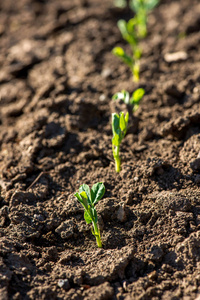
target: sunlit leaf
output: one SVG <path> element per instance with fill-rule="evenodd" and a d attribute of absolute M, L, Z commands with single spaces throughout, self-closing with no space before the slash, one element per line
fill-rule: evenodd
<path fill-rule="evenodd" d="M 105 192 L 105 187 L 103 183 L 101 182 L 94 184 L 91 189 L 91 195 L 93 204 L 96 204 L 103 196 Z"/>

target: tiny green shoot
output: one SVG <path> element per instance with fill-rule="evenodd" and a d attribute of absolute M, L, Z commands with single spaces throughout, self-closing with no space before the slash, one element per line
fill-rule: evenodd
<path fill-rule="evenodd" d="M 98 182 L 92 186 L 91 191 L 87 184 L 84 184 L 79 187 L 79 194 L 78 192 L 74 194 L 74 195 L 84 208 L 84 218 L 87 224 L 91 224 L 93 225 L 92 229 L 92 233 L 96 238 L 97 246 L 102 249 L 102 244 L 101 240 L 100 231 L 98 225 L 98 221 L 97 212 L 95 206 L 97 203 L 103 196 L 105 192 L 105 187 L 103 183 L 102 182 Z"/>
<path fill-rule="evenodd" d="M 117 24 L 123 38 L 123 39 L 127 41 L 131 48 L 132 52 L 131 56 L 126 53 L 121 47 L 115 47 L 112 51 L 114 55 L 120 58 L 123 62 L 129 66 L 133 75 L 133 81 L 138 83 L 140 76 L 139 78 L 140 68 L 140 59 L 142 54 L 142 50 L 139 46 L 139 41 L 147 36 L 147 28 L 148 14 L 159 2 L 159 0 L 131 0 L 129 3 L 130 8 L 135 12 L 135 16 L 127 22 L 124 20 L 119 20 Z M 126 1 L 122 1 L 122 7 L 126 7 Z"/>
<path fill-rule="evenodd" d="M 114 113 L 112 115 L 112 130 L 113 134 L 112 143 L 113 156 L 115 161 L 115 169 L 117 173 L 119 173 L 121 169 L 121 162 L 119 154 L 120 146 L 122 140 L 125 136 L 128 128 L 128 123 L 129 115 L 128 111 L 125 116 L 124 113 L 125 112 L 120 112 L 120 114 Z"/>
<path fill-rule="evenodd" d="M 132 56 L 128 55 L 121 47 L 115 47 L 112 51 L 114 55 L 120 58 L 123 62 L 129 66 L 131 70 L 133 75 L 133 79 L 135 82 L 139 81 L 139 60 L 141 56 L 142 52 L 140 48 L 139 47 L 139 43 L 137 35 L 136 27 L 137 23 L 135 18 L 131 18 L 127 23 L 125 20 L 119 20 L 117 24 L 123 38 L 123 39 L 127 41 L 131 48 L 132 52 Z"/>
<path fill-rule="evenodd" d="M 138 36 L 139 38 L 143 38 L 146 37 L 147 33 L 147 27 L 148 15 L 151 10 L 159 3 L 159 0 L 131 0 L 129 4 L 130 8 L 134 11 L 136 15 L 135 16 L 137 24 Z"/>
<path fill-rule="evenodd" d="M 132 107 L 132 111 L 134 112 L 138 109 L 139 105 L 139 104 L 145 93 L 145 90 L 143 88 L 139 88 L 134 91 L 131 97 L 130 96 L 129 92 L 123 90 L 120 92 L 113 95 L 112 99 L 115 100 L 120 100 L 124 101 L 124 103 L 131 106 Z"/>

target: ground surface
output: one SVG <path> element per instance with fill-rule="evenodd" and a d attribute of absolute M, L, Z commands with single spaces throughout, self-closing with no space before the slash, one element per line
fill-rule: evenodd
<path fill-rule="evenodd" d="M 102 300 L 111 299 L 199 299 L 200 291 L 200 160 L 198 156 L 200 149 L 200 50 L 200 4 L 198 0 L 164 1 L 149 16 L 149 35 L 142 44 L 144 53 L 141 62 L 141 80 L 139 84 L 133 84 L 129 69 L 111 54 L 111 49 L 118 44 L 129 50 L 121 38 L 116 23 L 118 19 L 131 17 L 130 12 L 115 9 L 111 0 L 61 0 L 41 1 L 25 0 L 15 1 L 7 0 L 0 3 L 0 213 L 0 299 L 74 299 Z M 122 89 L 132 92 L 138 87 L 144 87 L 146 94 L 139 108 L 131 120 L 130 128 L 121 148 L 122 170 L 119 175 L 115 173 L 111 147 L 111 112 L 126 109 L 124 104 L 111 102 L 112 95 Z M 102 180 L 106 188 L 105 198 L 98 203 L 99 223 L 102 233 L 103 249 L 97 249 L 94 237 L 83 219 L 83 210 L 73 195 L 82 183 L 91 185 Z M 180 51 L 186 52 L 170 62 L 167 54 Z"/>

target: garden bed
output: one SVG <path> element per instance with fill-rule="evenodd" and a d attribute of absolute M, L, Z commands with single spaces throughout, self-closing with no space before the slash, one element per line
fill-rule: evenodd
<path fill-rule="evenodd" d="M 200 164 L 198 156 L 200 149 L 200 29 L 200 5 L 198 0 L 162 1 L 149 16 L 148 37 L 142 41 L 141 78 L 139 83 L 133 83 L 131 73 L 127 66 L 111 53 L 113 47 L 120 46 L 129 51 L 117 27 L 117 21 L 121 18 L 129 19 L 132 13 L 127 9 L 115 8 L 112 0 L 62 0 L 40 1 L 24 0 L 16 1 L 8 0 L 0 2 L 0 217 L 0 299 L 74 299 L 102 300 L 109 299 L 196 299 L 200 293 L 200 172 Z M 116 174 L 112 152 L 111 113 L 127 110 L 125 104 L 111 100 L 113 94 L 124 89 L 131 93 L 138 87 L 144 88 L 146 93 L 132 119 L 126 136 L 122 142 L 121 149 L 122 171 Z M 74 196 L 80 185 L 86 182 L 90 187 L 97 182 L 103 182 L 106 189 L 105 195 L 96 206 L 102 235 L 103 249 L 97 248 L 95 238 L 83 217 L 83 209 Z"/>

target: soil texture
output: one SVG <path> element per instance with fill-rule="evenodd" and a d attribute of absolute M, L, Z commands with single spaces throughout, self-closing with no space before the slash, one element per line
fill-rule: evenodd
<path fill-rule="evenodd" d="M 129 47 L 122 39 L 116 23 L 121 18 L 128 20 L 132 15 L 131 10 L 115 8 L 112 0 L 7 0 L 0 2 L 0 197 L 0 300 L 57 300 L 62 299 L 83 300 L 180 299 L 200 299 L 200 70 L 200 4 L 198 0 L 161 0 L 159 5 L 149 14 L 148 35 L 142 42 L 141 77 L 139 84 L 133 83 L 130 69 L 110 52 L 116 46 L 122 46 L 129 53 Z M 112 95 L 124 89 L 131 93 L 138 87 L 144 88 L 146 93 L 138 109 L 130 119 L 129 130 L 121 145 L 122 170 L 118 175 L 115 171 L 112 150 L 111 113 L 128 110 L 124 103 L 111 101 Z M 98 249 L 90 227 L 84 221 L 82 208 L 74 196 L 80 185 L 84 183 L 90 186 L 97 182 L 104 182 L 106 189 L 105 197 L 96 205 L 103 244 L 103 249 Z"/>

